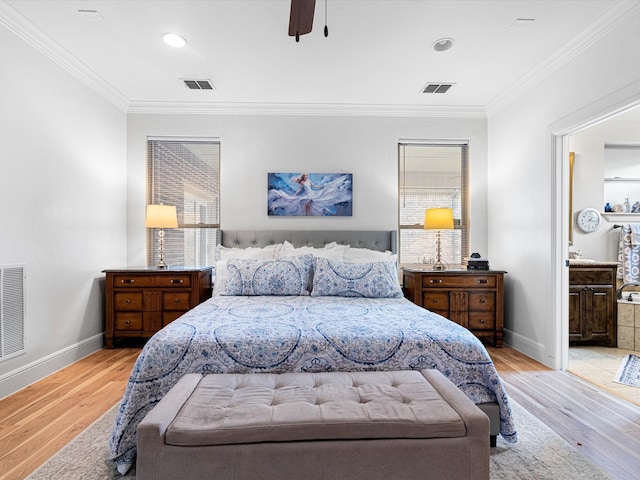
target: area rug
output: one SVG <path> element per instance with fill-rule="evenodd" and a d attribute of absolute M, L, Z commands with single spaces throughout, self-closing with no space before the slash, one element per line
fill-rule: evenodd
<path fill-rule="evenodd" d="M 619 383 L 636 387 L 640 387 L 640 357 L 633 354 L 629 354 L 624 357 L 613 381 Z"/>
<path fill-rule="evenodd" d="M 518 431 L 518 444 L 508 444 L 499 437 L 497 447 L 491 449 L 490 467 L 492 480 L 575 480 L 604 480 L 610 478 L 585 458 L 573 447 L 511 399 L 511 404 Z M 28 477 L 29 480 L 49 480 L 53 479 L 76 480 L 135 479 L 135 466 L 124 477 L 118 473 L 112 463 L 107 460 L 107 439 L 111 429 L 115 415 L 115 406 L 108 412 L 95 422 L 59 452 Z"/>

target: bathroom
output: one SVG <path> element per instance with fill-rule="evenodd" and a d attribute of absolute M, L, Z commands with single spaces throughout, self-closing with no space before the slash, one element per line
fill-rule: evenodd
<path fill-rule="evenodd" d="M 612 381 L 622 360 L 628 352 L 640 356 L 640 286 L 627 285 L 634 282 L 633 278 L 622 281 L 619 255 L 621 243 L 623 239 L 623 257 L 629 267 L 626 271 L 640 270 L 640 107 L 569 136 L 569 143 L 573 164 L 570 191 L 571 216 L 569 257 L 570 267 L 570 333 L 577 318 L 571 307 L 580 304 L 579 289 L 584 289 L 587 295 L 594 295 L 594 311 L 600 308 L 593 336 L 582 337 L 570 334 L 569 371 L 618 395 L 640 404 L 640 388 L 620 384 Z M 571 280 L 575 271 L 606 286 L 577 285 L 585 282 Z M 582 329 L 590 334 L 592 327 Z M 635 283 L 640 283 L 640 275 L 635 278 Z"/>

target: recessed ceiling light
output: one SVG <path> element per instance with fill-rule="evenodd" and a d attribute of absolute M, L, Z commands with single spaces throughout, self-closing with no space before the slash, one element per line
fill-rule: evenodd
<path fill-rule="evenodd" d="M 170 46 L 177 48 L 181 48 L 185 46 L 187 42 L 184 38 L 177 34 L 173 33 L 165 33 L 162 38 L 165 43 Z"/>
<path fill-rule="evenodd" d="M 437 40 L 432 44 L 432 48 L 436 51 L 439 52 L 448 50 L 453 46 L 454 40 L 450 38 L 442 38 L 438 40 Z"/>

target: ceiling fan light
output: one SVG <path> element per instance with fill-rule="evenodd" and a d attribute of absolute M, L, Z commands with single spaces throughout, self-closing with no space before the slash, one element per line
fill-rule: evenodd
<path fill-rule="evenodd" d="M 183 37 L 177 34 L 173 33 L 165 33 L 162 37 L 164 42 L 168 45 L 175 48 L 181 48 L 185 46 L 187 42 Z"/>
<path fill-rule="evenodd" d="M 450 38 L 442 38 L 437 40 L 432 44 L 433 51 L 434 50 L 440 52 L 448 50 L 453 46 L 454 40 Z"/>

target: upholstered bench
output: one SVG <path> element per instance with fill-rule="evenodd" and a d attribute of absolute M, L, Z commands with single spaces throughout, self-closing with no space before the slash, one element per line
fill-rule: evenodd
<path fill-rule="evenodd" d="M 179 381 L 138 426 L 138 455 L 136 469 L 137 479 L 292 479 L 368 479 L 489 479 L 489 418 L 437 370 L 387 372 L 268 374 L 188 374 Z"/>

